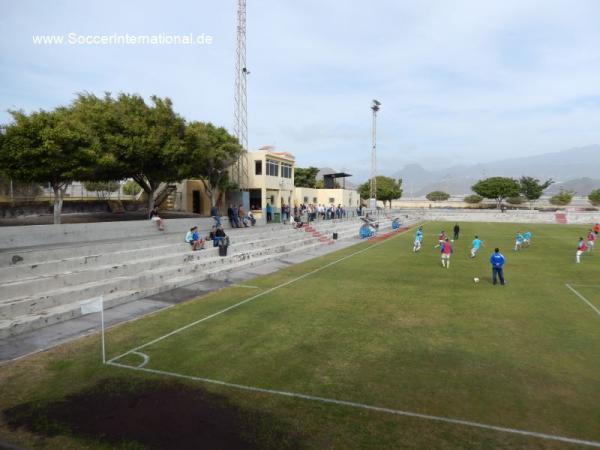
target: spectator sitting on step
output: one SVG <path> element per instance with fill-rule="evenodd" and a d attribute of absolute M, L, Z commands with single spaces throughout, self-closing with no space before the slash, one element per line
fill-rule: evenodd
<path fill-rule="evenodd" d="M 211 228 L 211 230 L 208 237 L 207 236 L 207 240 L 211 240 L 213 242 L 213 246 L 215 246 L 215 248 L 218 244 L 217 235 L 216 237 L 217 226 L 215 225 L 214 224 Z"/>
<path fill-rule="evenodd" d="M 240 204 L 237 211 L 238 213 L 238 219 L 240 226 L 247 227 L 248 227 L 246 220 L 244 209 L 242 204 Z"/>
<path fill-rule="evenodd" d="M 163 219 L 159 216 L 158 211 L 158 207 L 155 206 L 151 211 L 150 214 L 150 220 L 155 223 L 159 231 L 164 231 L 164 224 Z"/>
<path fill-rule="evenodd" d="M 194 226 L 188 231 L 186 235 L 185 240 L 191 247 L 193 251 L 195 251 L 202 248 L 204 243 L 200 238 L 199 235 L 197 226 Z"/>
<path fill-rule="evenodd" d="M 247 219 L 253 227 L 256 223 L 256 220 L 253 215 L 252 210 L 249 210 L 246 216 Z"/>
<path fill-rule="evenodd" d="M 223 241 L 223 245 L 229 245 L 229 239 L 224 230 L 223 226 L 221 224 L 217 229 L 215 233 L 216 238 L 214 239 L 217 243 L 217 245 L 220 245 L 221 241 Z"/>

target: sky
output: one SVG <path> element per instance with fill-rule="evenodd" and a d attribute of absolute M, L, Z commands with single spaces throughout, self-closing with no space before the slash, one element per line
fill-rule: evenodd
<path fill-rule="evenodd" d="M 330 167 L 355 174 L 355 180 L 367 178 L 370 168 L 372 98 L 382 102 L 377 124 L 378 173 L 392 174 L 411 162 L 434 168 L 539 154 L 600 143 L 600 0 L 574 0 L 424 1 L 380 0 L 372 2 L 340 0 L 318 1 L 247 0 L 248 129 L 250 150 L 269 144 L 295 155 L 298 166 Z M 82 1 L 0 0 L 0 124 L 10 121 L 8 109 L 49 109 L 70 103 L 77 92 L 124 92 L 172 98 L 175 110 L 189 120 L 209 121 L 232 130 L 237 1 L 176 0 Z M 82 36 L 122 34 L 211 35 L 211 45 L 35 45 L 33 35 L 60 35 L 67 39 L 70 33 Z"/>

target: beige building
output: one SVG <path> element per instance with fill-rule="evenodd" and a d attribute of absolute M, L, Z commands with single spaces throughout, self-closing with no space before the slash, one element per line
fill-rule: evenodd
<path fill-rule="evenodd" d="M 337 205 L 341 204 L 344 208 L 357 208 L 360 203 L 360 197 L 357 191 L 349 189 L 318 189 L 297 187 L 295 190 L 295 200 L 294 205 L 305 204 L 322 204 L 328 206 L 332 204 Z"/>
<path fill-rule="evenodd" d="M 246 188 L 248 192 L 250 208 L 260 217 L 260 211 L 264 211 L 269 203 L 277 214 L 284 203 L 292 208 L 301 204 L 341 204 L 347 208 L 355 208 L 359 206 L 360 197 L 357 191 L 349 189 L 328 189 L 294 188 L 294 173 L 295 159 L 293 155 L 287 152 L 280 152 L 269 146 L 263 146 L 259 150 L 246 152 L 246 166 L 248 170 L 248 180 Z M 211 202 L 201 180 L 185 180 L 177 185 L 177 209 L 204 215 L 210 215 Z M 228 200 L 224 195 L 220 195 L 218 204 L 221 215 L 226 213 Z"/>
<path fill-rule="evenodd" d="M 247 156 L 249 201 L 252 209 L 257 210 L 263 210 L 269 203 L 276 210 L 280 208 L 283 204 L 292 205 L 294 193 L 294 169 L 295 159 L 293 155 L 287 152 L 276 152 L 272 146 L 265 146 L 256 151 L 248 151 Z"/>

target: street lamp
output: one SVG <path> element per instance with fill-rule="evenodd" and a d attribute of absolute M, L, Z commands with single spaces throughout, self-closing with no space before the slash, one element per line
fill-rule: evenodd
<path fill-rule="evenodd" d="M 379 111 L 381 103 L 377 100 L 375 98 L 372 102 L 371 111 L 372 109 L 372 141 L 371 164 L 370 191 L 369 209 L 376 210 L 377 206 L 377 190 L 376 179 L 377 167 L 376 160 L 376 124 L 377 112 Z"/>

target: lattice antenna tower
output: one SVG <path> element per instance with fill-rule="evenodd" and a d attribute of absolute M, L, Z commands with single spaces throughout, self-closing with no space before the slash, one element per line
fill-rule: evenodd
<path fill-rule="evenodd" d="M 242 190 L 248 187 L 248 172 L 246 155 L 248 148 L 247 103 L 247 75 L 250 73 L 246 66 L 246 0 L 238 0 L 237 19 L 237 38 L 235 72 L 234 127 L 234 133 L 243 149 L 243 151 L 234 169 L 234 179 Z"/>

